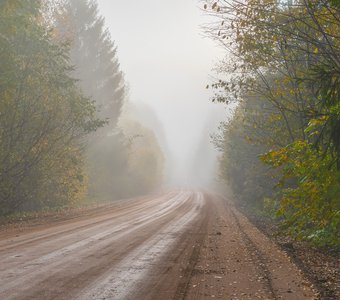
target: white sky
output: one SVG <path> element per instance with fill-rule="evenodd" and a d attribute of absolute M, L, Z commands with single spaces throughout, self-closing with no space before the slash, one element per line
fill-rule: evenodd
<path fill-rule="evenodd" d="M 206 90 L 205 86 L 209 83 L 209 76 L 214 65 L 222 56 L 222 51 L 210 39 L 202 37 L 201 24 L 208 22 L 207 18 L 199 8 L 198 0 L 132 0 L 128 1 L 108 0 L 98 0 L 100 12 L 105 18 L 105 22 L 118 49 L 118 57 L 127 82 L 130 89 L 130 101 L 135 102 L 141 101 L 152 107 L 160 120 L 163 124 L 170 150 L 175 157 L 179 168 L 185 165 L 201 138 L 203 127 L 208 119 L 215 110 L 217 116 L 223 114 L 224 109 L 222 105 L 218 105 L 210 103 L 211 90 Z"/>

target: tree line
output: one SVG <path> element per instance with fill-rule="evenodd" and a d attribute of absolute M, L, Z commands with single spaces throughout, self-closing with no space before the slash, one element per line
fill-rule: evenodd
<path fill-rule="evenodd" d="M 283 229 L 294 237 L 310 241 L 319 245 L 339 246 L 340 196 L 340 15 L 339 1 L 329 0 L 316 1 L 310 0 L 294 0 L 290 1 L 258 0 L 239 1 L 235 0 L 221 0 L 219 1 L 205 1 L 204 8 L 216 21 L 205 28 L 206 32 L 226 50 L 227 55 L 218 68 L 220 77 L 211 86 L 216 90 L 214 100 L 225 103 L 238 102 L 232 119 L 222 124 L 220 132 L 215 138 L 215 143 L 220 151 L 220 175 L 231 188 L 242 204 L 279 220 Z"/>
<path fill-rule="evenodd" d="M 163 160 L 162 151 L 153 132 L 139 122 L 125 117 L 123 107 L 128 101 L 127 89 L 117 56 L 117 49 L 105 25 L 104 18 L 99 15 L 96 1 L 92 0 L 39 1 L 19 0 L 3 0 L 0 5 L 0 215 L 7 215 L 19 211 L 35 210 L 73 205 L 88 199 L 110 200 L 149 192 L 157 187 L 162 176 Z"/>

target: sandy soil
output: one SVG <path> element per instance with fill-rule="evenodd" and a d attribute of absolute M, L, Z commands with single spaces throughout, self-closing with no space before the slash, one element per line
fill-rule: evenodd
<path fill-rule="evenodd" d="M 0 299 L 177 299 L 317 299 L 316 295 L 310 283 L 305 280 L 299 270 L 281 250 L 254 226 L 226 200 L 211 194 L 194 191 L 171 191 L 166 193 L 124 201 L 120 201 L 92 214 L 52 224 L 44 224 L 23 230 L 10 230 L 0 232 Z"/>

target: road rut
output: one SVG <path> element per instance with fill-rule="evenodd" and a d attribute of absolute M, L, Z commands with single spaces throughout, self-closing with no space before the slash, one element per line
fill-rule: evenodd
<path fill-rule="evenodd" d="M 225 199 L 213 194 L 197 191 L 176 190 L 116 203 L 99 213 L 73 219 L 57 224 L 44 225 L 15 234 L 0 232 L 0 299 L 177 299 L 315 299 L 315 293 L 297 268 L 281 250 L 258 230 Z"/>

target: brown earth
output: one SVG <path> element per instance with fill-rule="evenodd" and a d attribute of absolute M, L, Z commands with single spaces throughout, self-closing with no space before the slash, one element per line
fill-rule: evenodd
<path fill-rule="evenodd" d="M 293 261 L 303 272 L 306 278 L 313 283 L 319 294 L 319 299 L 335 300 L 340 298 L 340 262 L 339 251 L 337 248 L 327 247 L 317 247 L 308 242 L 294 239 L 285 233 L 280 227 L 280 223 L 274 220 L 264 217 L 259 217 L 248 211 L 243 207 L 240 208 L 254 225 L 273 240 L 282 250 L 288 254 Z"/>
<path fill-rule="evenodd" d="M 248 219 L 223 198 L 211 194 L 192 191 L 172 191 L 165 193 L 117 202 L 105 208 L 98 209 L 91 213 L 58 222 L 0 231 L 0 299 L 177 299 L 316 299 L 317 295 L 312 286 L 286 254 L 267 237 L 249 222 Z"/>

